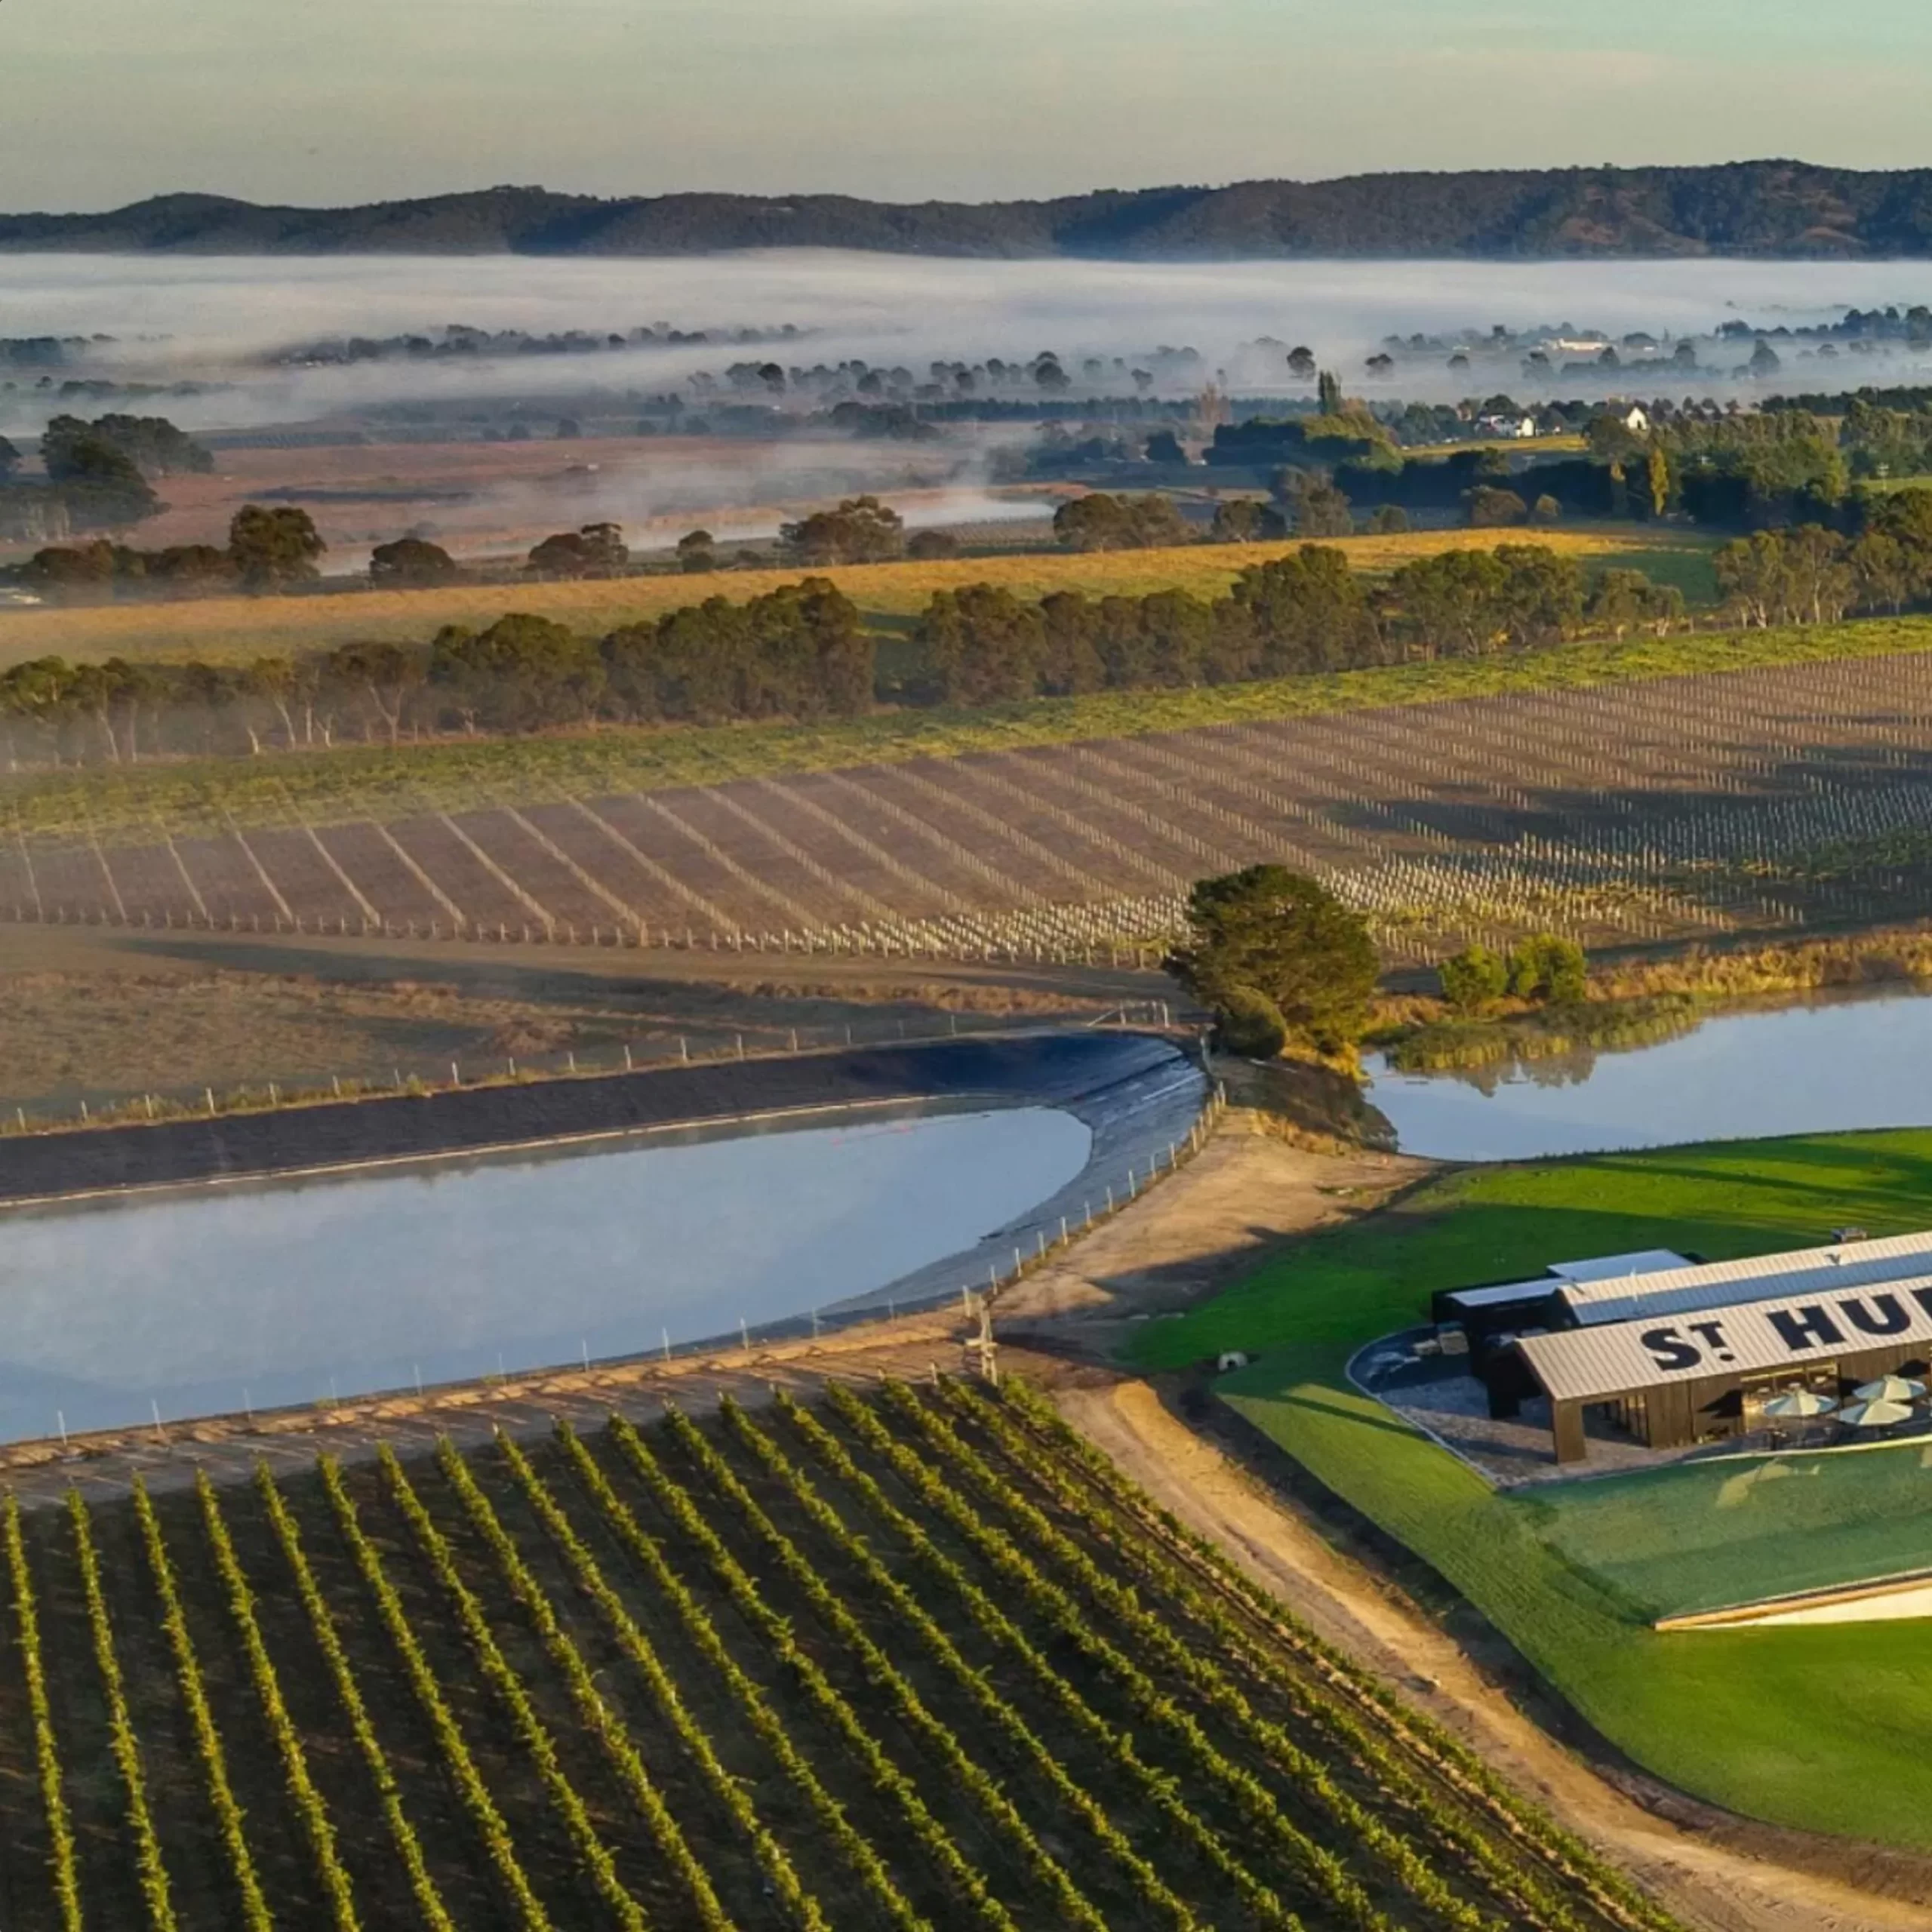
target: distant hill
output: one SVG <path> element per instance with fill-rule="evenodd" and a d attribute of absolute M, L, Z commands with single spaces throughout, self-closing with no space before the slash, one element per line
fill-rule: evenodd
<path fill-rule="evenodd" d="M 897 204 L 831 195 L 771 197 L 698 193 L 608 199 L 514 187 L 338 209 L 262 206 L 220 196 L 170 194 L 102 214 L 0 216 L 0 249 L 231 254 L 417 253 L 645 257 L 768 247 L 834 248 L 958 257 L 1062 257 L 1122 259 L 1450 257 L 1547 257 L 1744 256 L 1834 258 L 1932 255 L 1932 169 L 1878 173 L 1765 160 L 1716 166 L 1367 175 L 1323 182 L 1257 181 L 1223 186 L 1108 190 L 1040 202 Z"/>

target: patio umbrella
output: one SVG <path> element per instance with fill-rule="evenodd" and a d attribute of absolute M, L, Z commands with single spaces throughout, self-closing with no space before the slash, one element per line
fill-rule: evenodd
<path fill-rule="evenodd" d="M 1927 1392 L 1924 1383 L 1894 1374 L 1858 1387 L 1855 1392 L 1857 1400 L 1865 1402 L 1909 1403 L 1924 1395 Z"/>
<path fill-rule="evenodd" d="M 1840 1411 L 1840 1419 L 1855 1428 L 1876 1428 L 1910 1420 L 1913 1412 L 1903 1404 L 1885 1400 L 1856 1401 Z"/>
<path fill-rule="evenodd" d="M 1763 1414 L 1778 1420 L 1812 1418 L 1832 1412 L 1838 1406 L 1833 1398 L 1801 1389 L 1778 1396 L 1764 1403 Z"/>

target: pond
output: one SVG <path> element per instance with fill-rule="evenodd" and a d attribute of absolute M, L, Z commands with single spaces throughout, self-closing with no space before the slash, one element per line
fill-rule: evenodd
<path fill-rule="evenodd" d="M 1706 1140 L 1932 1124 L 1932 998 L 1903 994 L 1827 1000 L 1720 1015 L 1665 1043 L 1622 1051 L 1600 1051 L 1468 1070 L 1403 1075 L 1371 1056 L 1370 1100 L 1393 1125 L 1402 1152 L 1442 1159 L 1494 1161 L 1670 1145 Z"/>
<path fill-rule="evenodd" d="M 445 1160 L 346 1176 L 183 1189 L 63 1208 L 11 1210 L 0 1223 L 0 1440 L 82 1430 L 288 1404 L 638 1352 L 796 1315 L 876 1289 L 973 1245 L 1071 1182 L 1087 1164 L 1093 1136 L 1072 1114 L 1036 1107 L 906 1117 L 712 1139 L 629 1138 L 595 1149 Z"/>

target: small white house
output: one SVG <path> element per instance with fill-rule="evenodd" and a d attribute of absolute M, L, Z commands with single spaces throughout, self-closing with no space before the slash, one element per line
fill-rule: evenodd
<path fill-rule="evenodd" d="M 1488 415 L 1478 417 L 1474 426 L 1480 434 L 1499 439 L 1527 439 L 1534 438 L 1538 432 L 1535 418 L 1528 415 Z"/>
<path fill-rule="evenodd" d="M 1627 430 L 1634 435 L 1648 435 L 1651 426 L 1651 421 L 1647 411 L 1640 406 L 1633 405 L 1626 409 L 1619 419 Z"/>

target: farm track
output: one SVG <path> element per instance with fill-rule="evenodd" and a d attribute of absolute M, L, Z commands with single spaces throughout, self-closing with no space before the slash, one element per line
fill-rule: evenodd
<path fill-rule="evenodd" d="M 1675 1924 L 1527 1807 L 1444 1759 L 1432 1734 L 1294 1626 L 1217 1586 L 1149 1504 L 1093 1475 L 1031 1410 L 955 1386 L 886 1386 L 636 1426 L 622 1422 L 336 1463 L 279 1462 L 273 1475 L 19 1511 L 0 1704 L 0 1863 L 9 1926 L 531 1928 L 581 1924 L 894 1932 L 1041 1925 L 1304 1927 L 1304 1932 L 1672 1932 Z"/>
<path fill-rule="evenodd" d="M 873 954 L 1085 957 L 1169 931 L 1192 878 L 1238 863 L 1278 860 L 1319 872 L 1368 915 L 1395 958 L 1423 961 L 1465 940 L 1547 924 L 1604 943 L 1898 918 L 1932 905 L 1932 654 L 1915 653 L 1510 695 L 620 795 L 531 801 L 479 793 L 452 805 L 392 786 L 378 817 L 313 820 L 279 793 L 261 823 L 229 817 L 111 840 L 85 817 L 0 845 L 0 919 L 118 925 Z"/>

